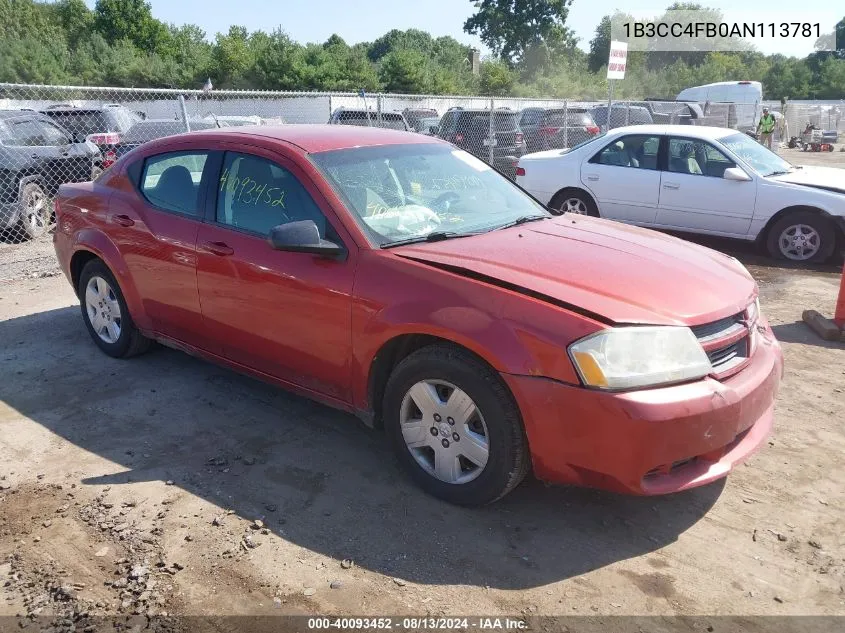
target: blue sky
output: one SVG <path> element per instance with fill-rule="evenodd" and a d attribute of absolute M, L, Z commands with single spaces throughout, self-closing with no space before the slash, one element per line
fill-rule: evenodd
<path fill-rule="evenodd" d="M 437 36 L 450 35 L 463 42 L 481 47 L 478 39 L 464 34 L 462 28 L 464 21 L 475 11 L 471 0 L 170 0 L 149 0 L 156 17 L 171 24 L 195 23 L 205 30 L 210 40 L 218 32 L 225 32 L 232 23 L 244 26 L 251 30 L 274 30 L 278 25 L 294 39 L 303 42 L 322 42 L 336 32 L 349 43 L 372 40 L 393 28 L 401 29 L 418 28 Z M 802 0 L 798 9 L 795 0 L 698 0 L 705 6 L 721 9 L 727 19 L 739 22 L 748 21 L 780 22 L 784 21 L 821 22 L 822 32 L 831 31 L 835 23 L 845 15 L 842 5 L 834 0 Z M 574 0 L 570 10 L 569 25 L 581 39 L 580 46 L 585 48 L 602 16 L 622 8 L 638 17 L 654 17 L 661 13 L 673 0 L 637 0 L 636 10 L 631 8 L 634 3 L 617 0 Z M 812 52 L 812 41 L 780 41 L 757 45 L 762 52 L 804 56 Z M 95 0 L 87 0 L 88 5 L 94 7 Z"/>

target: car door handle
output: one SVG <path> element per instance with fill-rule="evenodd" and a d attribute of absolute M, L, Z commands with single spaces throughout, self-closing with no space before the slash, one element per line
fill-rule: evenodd
<path fill-rule="evenodd" d="M 126 227 L 131 227 L 136 223 L 128 215 L 119 214 L 112 216 L 112 222 L 121 226 Z"/>
<path fill-rule="evenodd" d="M 664 189 L 676 190 L 680 188 L 680 185 L 676 183 L 664 183 L 663 186 Z"/>
<path fill-rule="evenodd" d="M 203 245 L 203 250 L 216 255 L 221 256 L 229 256 L 234 254 L 234 249 L 230 247 L 223 242 L 208 242 Z"/>
<path fill-rule="evenodd" d="M 599 180 L 599 176 L 597 175 L 588 175 L 587 178 L 587 180 L 592 181 L 597 181 Z"/>

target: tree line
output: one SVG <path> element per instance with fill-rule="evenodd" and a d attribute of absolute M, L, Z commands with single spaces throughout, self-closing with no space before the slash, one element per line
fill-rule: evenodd
<path fill-rule="evenodd" d="M 210 78 L 215 88 L 320 91 L 353 91 L 599 99 L 607 95 L 605 73 L 612 15 L 603 17 L 585 54 L 566 23 L 571 0 L 542 0 L 530 3 L 511 0 L 471 0 L 477 9 L 464 25 L 465 32 L 478 35 L 493 54 L 482 60 L 478 74 L 472 72 L 472 49 L 452 37 L 434 37 L 422 30 L 392 30 L 374 41 L 350 44 L 337 34 L 322 43 L 299 43 L 280 27 L 268 33 L 234 26 L 210 39 L 197 24 L 171 25 L 156 19 L 145 0 L 98 0 L 92 11 L 83 0 L 40 2 L 33 0 L 0 0 L 0 81 L 19 83 L 178 88 L 199 88 Z M 677 53 L 631 52 L 626 77 L 615 85 L 617 98 L 672 97 L 686 87 L 723 80 L 754 79 L 763 81 L 765 99 L 840 99 L 845 97 L 845 51 L 817 52 L 803 59 L 749 52 Z M 701 5 L 676 3 L 668 8 L 702 9 Z M 845 17 L 836 28 L 845 30 Z"/>

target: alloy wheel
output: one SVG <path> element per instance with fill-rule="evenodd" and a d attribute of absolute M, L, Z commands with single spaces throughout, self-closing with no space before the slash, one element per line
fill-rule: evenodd
<path fill-rule="evenodd" d="M 814 257 L 818 252 L 821 246 L 821 237 L 815 228 L 806 224 L 797 224 L 785 228 L 780 235 L 778 242 L 781 253 L 788 259 L 796 261 L 805 261 Z"/>
<path fill-rule="evenodd" d="M 112 345 L 120 338 L 122 324 L 120 304 L 115 292 L 109 283 L 101 277 L 95 276 L 88 281 L 85 294 L 86 309 L 91 326 L 101 340 Z"/>

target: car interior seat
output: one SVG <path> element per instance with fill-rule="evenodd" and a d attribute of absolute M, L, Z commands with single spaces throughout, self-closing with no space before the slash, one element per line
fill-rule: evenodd
<path fill-rule="evenodd" d="M 179 212 L 192 214 L 196 212 L 197 200 L 197 188 L 187 167 L 180 165 L 171 165 L 162 172 L 155 187 L 146 193 L 153 203 L 160 207 Z"/>

